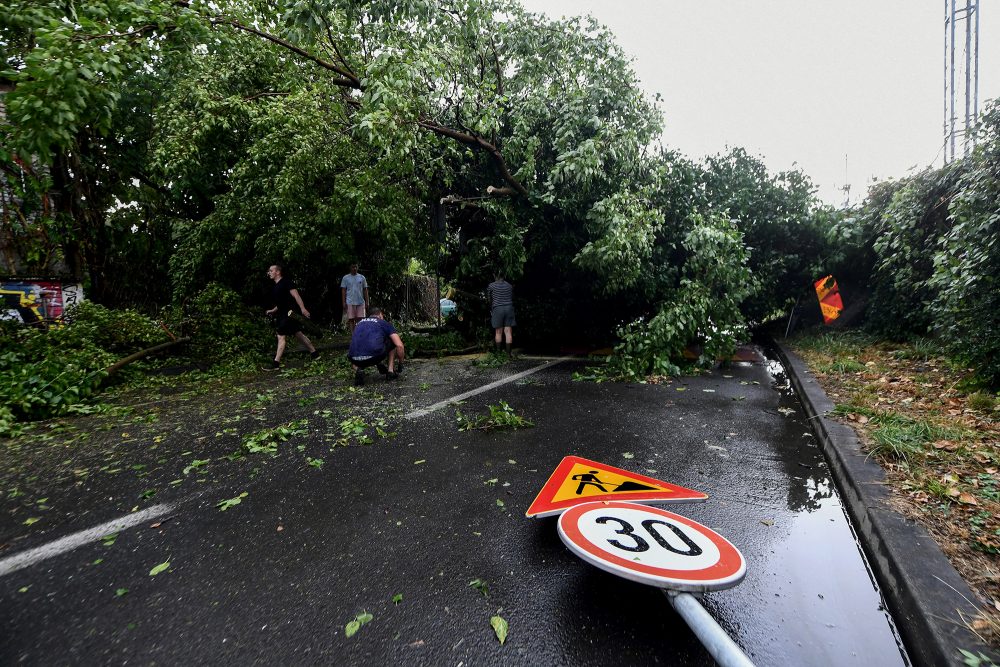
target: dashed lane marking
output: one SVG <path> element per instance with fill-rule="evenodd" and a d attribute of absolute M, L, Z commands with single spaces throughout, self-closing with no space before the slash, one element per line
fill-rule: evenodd
<path fill-rule="evenodd" d="M 98 540 L 112 533 L 116 533 L 174 511 L 174 506 L 169 504 L 160 504 L 67 536 L 29 550 L 0 559 L 0 578 L 24 568 Z"/>
<path fill-rule="evenodd" d="M 404 416 L 408 419 L 415 419 L 426 415 L 439 409 L 506 384 L 513 382 L 542 370 L 573 358 L 572 355 L 551 360 L 543 364 L 466 392 L 454 396 L 426 407 L 412 411 Z"/>

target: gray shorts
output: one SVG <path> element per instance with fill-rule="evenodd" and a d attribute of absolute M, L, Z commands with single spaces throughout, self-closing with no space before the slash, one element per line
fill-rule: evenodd
<path fill-rule="evenodd" d="M 514 309 L 513 305 L 497 306 L 492 308 L 491 319 L 491 324 L 494 329 L 499 328 L 516 326 Z"/>

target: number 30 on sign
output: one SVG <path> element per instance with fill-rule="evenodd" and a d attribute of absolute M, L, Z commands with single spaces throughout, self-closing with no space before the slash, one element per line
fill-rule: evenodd
<path fill-rule="evenodd" d="M 594 502 L 576 506 L 563 513 L 557 522 L 560 537 L 570 550 L 589 563 L 614 574 L 637 582 L 680 591 L 701 592 L 730 588 L 741 582 L 746 572 L 744 557 L 730 542 L 710 529 L 690 519 L 658 508 L 623 502 Z"/>

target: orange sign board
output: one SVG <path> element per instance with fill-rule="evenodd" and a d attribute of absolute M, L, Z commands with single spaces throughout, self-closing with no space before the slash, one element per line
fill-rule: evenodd
<path fill-rule="evenodd" d="M 703 493 L 640 474 L 576 456 L 566 456 L 556 468 L 526 512 L 527 517 L 542 517 L 555 515 L 582 503 L 605 500 L 619 500 L 642 503 L 662 503 L 704 501 L 708 496 Z"/>
<path fill-rule="evenodd" d="M 816 291 L 825 324 L 829 324 L 839 317 L 844 308 L 843 302 L 839 292 L 839 287 L 834 277 L 830 275 L 815 282 L 814 286 Z"/>

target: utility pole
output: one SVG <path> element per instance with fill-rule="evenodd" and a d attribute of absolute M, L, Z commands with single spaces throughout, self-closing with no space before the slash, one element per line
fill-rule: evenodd
<path fill-rule="evenodd" d="M 974 136 L 973 130 L 979 116 L 979 54 L 980 0 L 964 0 L 964 7 L 958 4 L 960 0 L 945 0 L 944 96 L 944 163 L 948 164 L 956 158 L 957 145 L 961 140 L 963 155 L 968 155 Z M 961 54 L 957 53 L 959 47 L 956 41 L 960 28 L 964 28 L 964 47 Z M 956 80 L 965 79 L 961 91 L 956 89 Z M 959 96 L 964 110 L 960 111 Z M 960 112 L 962 125 L 958 126 Z"/>
<path fill-rule="evenodd" d="M 848 208 L 850 204 L 850 196 L 851 184 L 849 183 L 848 164 L 848 154 L 845 153 L 845 184 L 841 189 L 845 194 L 844 209 Z"/>

